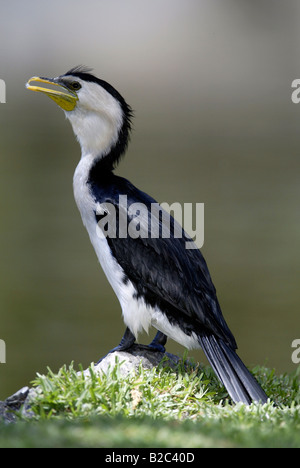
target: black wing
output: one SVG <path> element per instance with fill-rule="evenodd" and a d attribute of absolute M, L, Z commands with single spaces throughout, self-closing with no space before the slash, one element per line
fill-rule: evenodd
<path fill-rule="evenodd" d="M 151 307 L 158 307 L 167 317 L 170 322 L 179 325 L 188 334 L 195 332 L 198 336 L 209 334 L 213 334 L 224 340 L 231 348 L 236 349 L 236 342 L 223 317 L 206 263 L 199 249 L 186 249 L 186 242 L 191 242 L 190 238 L 172 217 L 163 211 L 165 219 L 168 215 L 170 224 L 169 237 L 162 237 L 162 231 L 166 224 L 162 222 L 161 212 L 157 215 L 151 209 L 157 202 L 146 194 L 140 191 L 125 179 L 113 175 L 108 184 L 103 184 L 101 189 L 96 185 L 91 188 L 97 201 L 103 207 L 107 204 L 114 205 L 117 216 L 117 226 L 126 224 L 128 230 L 134 226 L 140 230 L 140 234 L 136 239 L 129 235 L 121 239 L 117 232 L 116 237 L 107 235 L 107 240 L 113 255 L 124 271 L 124 282 L 130 280 L 136 288 L 136 297 L 142 297 Z M 134 214 L 137 202 L 143 204 L 138 217 Z M 159 238 L 151 238 L 151 229 L 159 229 Z M 119 195 L 126 196 L 127 206 L 120 202 Z M 179 229 L 182 237 L 177 237 Z M 96 220 L 100 217 L 95 212 Z M 147 206 L 146 213 L 142 208 Z"/>

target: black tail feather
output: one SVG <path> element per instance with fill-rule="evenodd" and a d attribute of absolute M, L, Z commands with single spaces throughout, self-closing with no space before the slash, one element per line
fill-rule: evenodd
<path fill-rule="evenodd" d="M 227 390 L 230 396 L 235 403 L 242 402 L 250 405 L 253 401 L 264 403 L 266 403 L 268 398 L 256 380 L 249 371 L 234 350 L 228 345 L 220 339 L 212 335 L 199 337 L 199 341 L 214 371 Z"/>

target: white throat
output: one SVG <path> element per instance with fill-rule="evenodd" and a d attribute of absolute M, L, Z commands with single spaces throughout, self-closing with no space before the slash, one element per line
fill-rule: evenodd
<path fill-rule="evenodd" d="M 97 113 L 89 111 L 84 113 L 83 111 L 78 112 L 74 111 L 71 113 L 66 111 L 66 116 L 71 122 L 76 137 L 80 144 L 81 148 L 82 156 L 91 155 L 95 157 L 103 156 L 107 155 L 112 147 L 117 141 L 121 123 L 107 118 L 107 117 Z"/>

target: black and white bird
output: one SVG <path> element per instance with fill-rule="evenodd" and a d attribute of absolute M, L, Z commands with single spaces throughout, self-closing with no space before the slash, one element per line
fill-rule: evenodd
<path fill-rule="evenodd" d="M 249 404 L 254 400 L 265 404 L 267 396 L 236 353 L 236 342 L 224 319 L 206 263 L 199 249 L 186 249 L 186 243 L 192 240 L 170 216 L 170 236 L 162 236 L 164 210 L 160 210 L 156 216 L 151 215 L 151 227 L 149 222 L 151 206 L 158 203 L 125 179 L 115 175 L 114 170 L 121 157 L 126 151 L 130 136 L 132 112 L 130 107 L 116 89 L 106 82 L 94 76 L 89 68 L 75 67 L 64 74 L 52 79 L 40 77 L 32 77 L 26 85 L 28 89 L 45 93 L 63 109 L 81 146 L 81 159 L 75 171 L 73 182 L 75 199 L 98 259 L 120 303 L 126 330 L 120 344 L 112 350 L 125 350 L 132 346 L 143 329 L 147 331 L 151 325 L 159 331 L 150 346 L 155 349 L 163 350 L 168 336 L 188 349 L 202 348 L 218 378 L 224 385 L 233 401 Z M 142 235 L 128 235 L 135 217 L 132 206 L 147 207 L 133 231 Z M 108 219 L 116 227 L 108 232 Z M 150 236 L 154 225 L 159 235 Z M 121 223 L 126 232 L 120 233 Z M 47 88 L 41 87 L 40 83 L 47 84 Z M 127 202 L 120 204 L 120 197 Z"/>

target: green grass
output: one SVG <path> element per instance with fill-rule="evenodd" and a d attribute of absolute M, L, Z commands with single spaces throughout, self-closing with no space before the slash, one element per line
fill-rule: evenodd
<path fill-rule="evenodd" d="M 31 409 L 34 415 L 30 420 L 20 412 L 17 424 L 0 425 L 0 447 L 175 447 L 181 448 L 204 447 L 300 447 L 300 404 L 299 373 L 277 376 L 273 370 L 261 367 L 254 368 L 253 372 L 270 398 L 270 402 L 265 405 L 254 404 L 247 406 L 242 404 L 234 405 L 228 400 L 228 395 L 208 367 L 202 368 L 183 362 L 176 369 L 160 366 L 151 370 L 146 370 L 140 367 L 139 372 L 125 377 L 121 375 L 119 363 L 106 374 L 99 375 L 94 372 L 93 365 L 89 369 L 89 375 L 85 378 L 82 371 L 76 371 L 72 365 L 62 367 L 56 375 L 49 368 L 48 375 L 38 375 L 34 382 L 35 394 Z"/>

